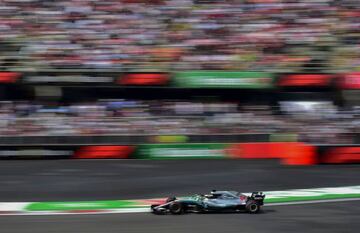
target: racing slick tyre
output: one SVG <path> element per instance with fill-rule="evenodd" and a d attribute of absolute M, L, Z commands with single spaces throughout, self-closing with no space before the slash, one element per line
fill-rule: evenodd
<path fill-rule="evenodd" d="M 181 203 L 177 202 L 174 202 L 170 204 L 169 209 L 170 213 L 176 215 L 182 214 L 184 212 L 183 205 Z"/>
<path fill-rule="evenodd" d="M 247 209 L 248 213 L 253 214 L 258 213 L 260 210 L 260 205 L 255 201 L 249 201 L 246 205 L 246 211 Z"/>

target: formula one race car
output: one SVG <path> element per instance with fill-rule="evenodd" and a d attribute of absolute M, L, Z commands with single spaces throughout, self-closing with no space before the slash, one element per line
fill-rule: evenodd
<path fill-rule="evenodd" d="M 192 212 L 193 213 L 221 212 L 236 212 L 245 211 L 249 213 L 258 213 L 264 202 L 265 196 L 262 192 L 254 192 L 250 195 L 246 195 L 235 191 L 219 191 L 213 190 L 210 194 L 202 195 L 197 194 L 189 197 L 180 198 L 172 197 L 168 198 L 164 204 L 152 205 L 151 208 L 151 212 L 155 214 L 164 214 L 168 213 L 175 214 L 180 214 Z"/>

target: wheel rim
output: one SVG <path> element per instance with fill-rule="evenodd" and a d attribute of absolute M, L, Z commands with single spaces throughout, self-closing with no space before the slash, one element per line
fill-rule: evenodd
<path fill-rule="evenodd" d="M 254 204 L 250 205 L 250 211 L 252 212 L 256 212 L 258 208 L 258 206 Z"/>
<path fill-rule="evenodd" d="M 177 204 L 175 204 L 175 206 L 174 204 L 172 208 L 174 213 L 175 212 L 177 212 L 175 213 L 180 212 L 181 208 L 181 206 Z"/>

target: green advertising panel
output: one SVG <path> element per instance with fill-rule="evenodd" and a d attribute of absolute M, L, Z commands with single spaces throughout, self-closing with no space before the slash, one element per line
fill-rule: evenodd
<path fill-rule="evenodd" d="M 183 159 L 210 158 L 208 159 L 214 158 L 214 159 L 218 158 L 222 158 L 226 157 L 225 150 L 228 144 L 222 144 L 214 143 L 216 144 L 208 143 L 200 143 L 202 144 L 194 143 L 188 143 L 184 144 L 147 144 L 139 145 L 136 152 L 136 158 L 157 159 L 179 159 L 179 158 Z"/>
<path fill-rule="evenodd" d="M 175 73 L 174 82 L 177 87 L 190 88 L 248 88 L 252 89 L 273 88 L 274 75 L 272 73 L 262 72 L 252 72 L 218 71 L 187 71 L 185 72 L 179 72 Z"/>

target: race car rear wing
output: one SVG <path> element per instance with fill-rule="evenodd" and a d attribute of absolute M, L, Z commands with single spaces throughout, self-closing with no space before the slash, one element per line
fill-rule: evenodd
<path fill-rule="evenodd" d="M 250 199 L 255 200 L 257 202 L 258 202 L 259 205 L 263 205 L 264 200 L 265 198 L 265 194 L 264 194 L 261 192 L 252 192 L 251 197 L 250 195 Z"/>

